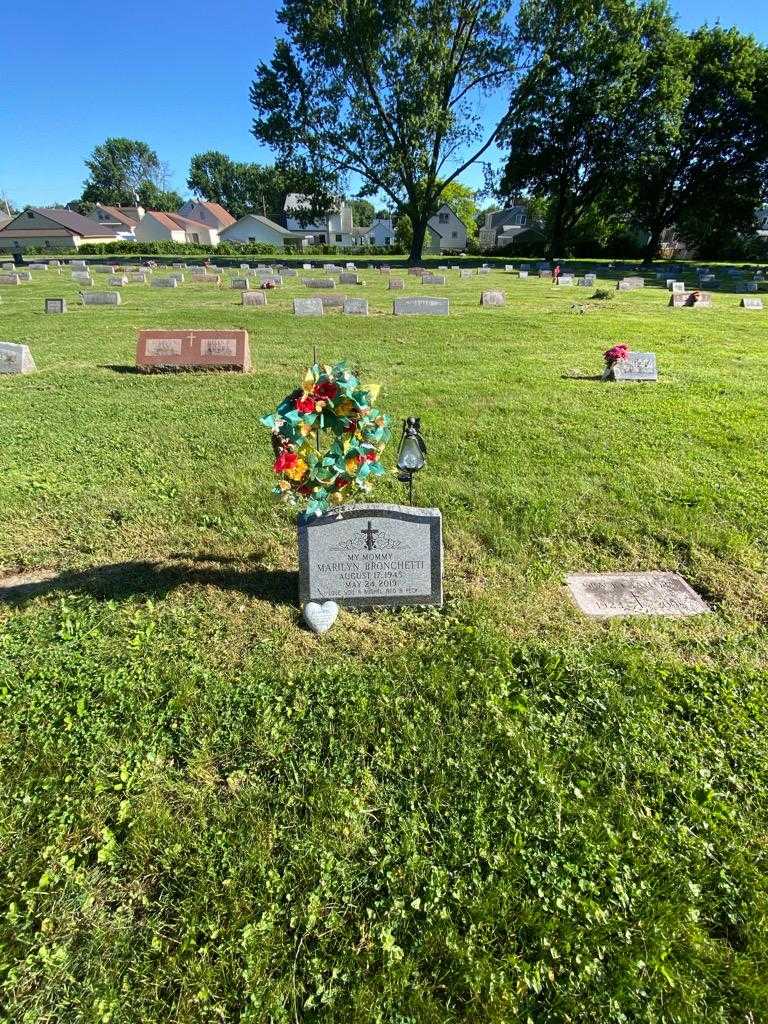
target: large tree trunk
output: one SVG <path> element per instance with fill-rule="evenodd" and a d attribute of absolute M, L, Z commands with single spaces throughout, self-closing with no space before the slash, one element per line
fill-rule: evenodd
<path fill-rule="evenodd" d="M 428 216 L 422 213 L 417 220 L 412 213 L 411 215 L 412 227 L 413 231 L 412 240 L 410 249 L 409 262 L 417 264 L 422 260 L 422 253 L 427 232 L 427 226 Z"/>
<path fill-rule="evenodd" d="M 651 264 L 658 255 L 660 246 L 661 239 L 665 226 L 662 224 L 656 224 L 651 227 L 648 241 L 644 249 L 643 260 L 643 264 Z"/>

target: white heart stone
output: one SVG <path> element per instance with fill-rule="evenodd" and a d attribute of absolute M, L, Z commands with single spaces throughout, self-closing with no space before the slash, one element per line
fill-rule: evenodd
<path fill-rule="evenodd" d="M 317 633 L 325 633 L 332 627 L 339 613 L 339 607 L 337 603 L 331 600 L 322 603 L 316 602 L 308 602 L 303 609 L 303 614 L 305 621 L 311 630 Z"/>

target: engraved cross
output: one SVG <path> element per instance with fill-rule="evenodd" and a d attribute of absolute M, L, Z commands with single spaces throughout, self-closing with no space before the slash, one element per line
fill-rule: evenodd
<path fill-rule="evenodd" d="M 372 529 L 371 521 L 369 520 L 366 528 L 360 532 L 366 537 L 365 545 L 368 550 L 375 549 L 376 543 L 375 537 L 380 531 Z"/>

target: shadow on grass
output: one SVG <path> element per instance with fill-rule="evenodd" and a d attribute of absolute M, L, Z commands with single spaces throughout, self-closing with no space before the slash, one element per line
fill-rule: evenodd
<path fill-rule="evenodd" d="M 99 364 L 97 369 L 105 369 L 120 374 L 138 374 L 141 372 L 136 366 L 113 364 Z"/>
<path fill-rule="evenodd" d="M 16 603 L 55 592 L 79 592 L 107 600 L 121 600 L 132 596 L 163 597 L 176 588 L 187 585 L 210 586 L 221 590 L 236 591 L 273 604 L 296 604 L 298 599 L 298 573 L 282 570 L 270 570 L 259 567 L 236 569 L 228 566 L 233 559 L 210 556 L 183 556 L 185 561 L 171 562 L 131 561 L 99 566 L 80 571 L 66 571 L 56 574 L 41 572 L 0 579 L 0 601 Z M 204 567 L 199 563 L 216 563 L 215 567 Z"/>
<path fill-rule="evenodd" d="M 565 373 L 560 375 L 562 380 L 575 380 L 598 381 L 604 381 L 604 378 L 602 374 L 591 375 L 589 374 Z"/>

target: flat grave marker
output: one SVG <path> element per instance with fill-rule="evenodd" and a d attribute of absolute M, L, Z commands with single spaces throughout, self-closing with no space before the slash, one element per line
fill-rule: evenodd
<path fill-rule="evenodd" d="M 294 298 L 293 303 L 293 310 L 295 315 L 300 316 L 322 316 L 324 311 L 322 299 L 312 297 L 310 298 Z"/>
<path fill-rule="evenodd" d="M 65 298 L 46 298 L 44 308 L 46 314 L 63 314 L 67 312 L 67 304 Z"/>
<path fill-rule="evenodd" d="M 612 379 L 616 381 L 658 381 L 658 374 L 655 353 L 651 352 L 639 352 L 631 351 L 626 360 L 619 360 L 612 365 L 611 372 Z"/>
<path fill-rule="evenodd" d="M 388 286 L 388 290 L 402 290 L 404 287 L 404 282 L 402 278 L 389 277 Z"/>
<path fill-rule="evenodd" d="M 213 329 L 195 330 L 141 330 L 138 336 L 136 356 L 136 365 L 139 370 L 149 372 L 154 370 L 213 369 L 248 372 L 251 368 L 248 332 L 244 330 Z"/>
<path fill-rule="evenodd" d="M 449 300 L 445 298 L 437 298 L 417 296 L 409 296 L 395 299 L 393 306 L 393 315 L 449 315 Z"/>
<path fill-rule="evenodd" d="M 95 291 L 91 292 L 81 292 L 80 297 L 83 305 L 120 305 L 122 300 L 119 292 L 101 291 Z"/>
<path fill-rule="evenodd" d="M 658 615 L 670 617 L 680 617 L 710 613 L 710 608 L 685 580 L 678 574 L 673 572 L 652 571 L 642 572 L 586 574 L 571 574 L 565 578 L 577 607 L 591 617 L 611 617 L 641 615 Z"/>
<path fill-rule="evenodd" d="M 342 606 L 360 607 L 414 605 L 442 605 L 442 521 L 439 509 L 369 503 L 345 505 L 337 511 L 320 517 L 303 514 L 298 520 L 300 602 L 333 600 Z"/>

